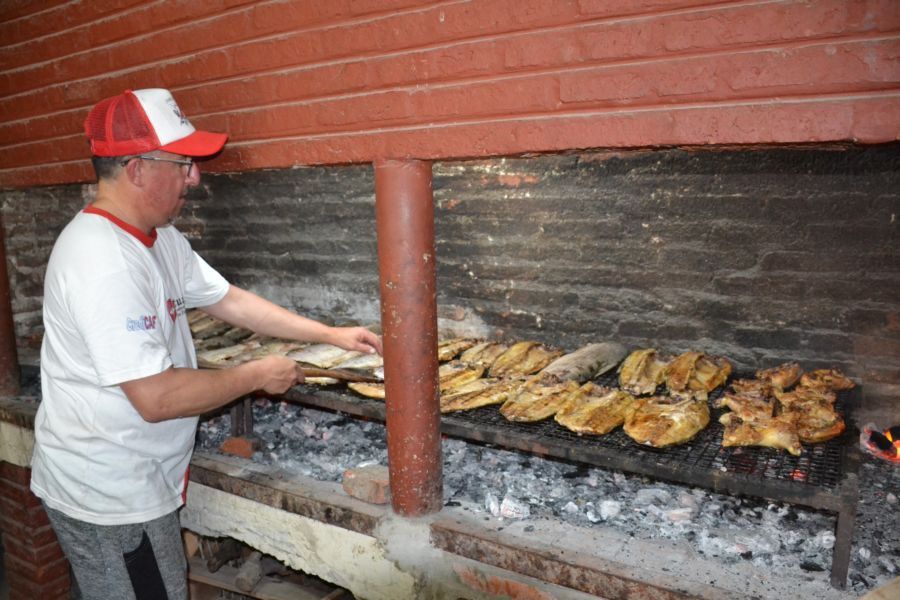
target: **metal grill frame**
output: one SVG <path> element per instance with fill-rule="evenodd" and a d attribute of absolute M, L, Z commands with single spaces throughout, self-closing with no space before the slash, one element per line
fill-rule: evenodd
<path fill-rule="evenodd" d="M 674 483 L 701 487 L 712 491 L 752 497 L 804 506 L 836 514 L 837 521 L 830 580 L 834 587 L 844 589 L 846 585 L 858 496 L 859 451 L 856 442 L 859 433 L 850 423 L 850 413 L 859 400 L 860 390 L 839 393 L 837 407 L 849 426 L 842 435 L 823 443 L 803 446 L 803 452 L 799 458 L 775 449 L 756 447 L 721 447 L 723 428 L 717 418 L 726 410 L 713 408 L 713 402 L 724 392 L 721 388 L 710 396 L 711 423 L 688 443 L 661 449 L 638 445 L 619 428 L 602 436 L 575 434 L 550 419 L 535 423 L 517 423 L 506 420 L 495 405 L 442 415 L 441 432 L 449 436 L 634 474 L 644 475 Z M 340 387 L 296 386 L 282 396 L 283 400 L 385 422 L 385 402 L 358 396 Z M 595 380 L 596 384 L 617 387 L 615 377 L 608 375 Z"/>

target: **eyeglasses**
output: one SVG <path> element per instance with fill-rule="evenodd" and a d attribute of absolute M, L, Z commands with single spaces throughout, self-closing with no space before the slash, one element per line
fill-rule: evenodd
<path fill-rule="evenodd" d="M 174 159 L 144 155 L 136 155 L 138 156 L 129 157 L 123 160 L 121 164 L 124 166 L 127 162 L 134 159 L 138 159 L 154 161 L 168 162 L 178 164 L 187 167 L 186 175 L 190 173 L 195 163 L 192 158 L 180 159 Z"/>

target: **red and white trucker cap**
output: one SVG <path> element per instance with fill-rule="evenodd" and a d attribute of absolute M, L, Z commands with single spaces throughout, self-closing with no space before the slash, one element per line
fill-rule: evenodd
<path fill-rule="evenodd" d="M 85 121 L 85 131 L 90 142 L 92 153 L 97 156 L 125 156 L 160 150 L 191 157 L 203 157 L 213 155 L 221 150 L 227 139 L 227 134 L 196 130 L 182 112 L 168 90 L 156 88 L 131 91 L 127 89 L 123 94 L 102 100 L 92 108 Z"/>

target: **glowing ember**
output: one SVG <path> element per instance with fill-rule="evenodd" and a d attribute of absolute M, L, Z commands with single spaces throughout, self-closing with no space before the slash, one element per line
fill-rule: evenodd
<path fill-rule="evenodd" d="M 806 472 L 800 469 L 795 469 L 791 475 L 791 479 L 795 481 L 799 481 L 801 482 L 806 481 L 807 476 Z"/>
<path fill-rule="evenodd" d="M 877 430 L 874 425 L 866 425 L 861 434 L 861 447 L 869 453 L 877 457 L 896 463 L 900 463 L 900 426 L 894 426 L 883 431 Z"/>

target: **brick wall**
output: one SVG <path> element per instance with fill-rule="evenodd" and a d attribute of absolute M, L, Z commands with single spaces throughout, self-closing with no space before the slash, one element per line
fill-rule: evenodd
<path fill-rule="evenodd" d="M 168 86 L 197 126 L 229 131 L 232 142 L 211 169 L 229 171 L 316 164 L 368 163 L 377 158 L 453 159 L 589 148 L 853 141 L 868 143 L 895 141 L 900 131 L 900 67 L 894 59 L 900 47 L 900 15 L 895 0 L 479 0 L 331 0 L 327 2 L 222 0 L 178 4 L 178 10 L 151 0 L 118 0 L 87 3 L 25 1 L 0 3 L 0 187 L 20 187 L 89 181 L 92 176 L 81 125 L 91 104 L 128 88 Z"/>
<path fill-rule="evenodd" d="M 632 347 L 651 344 L 672 352 L 693 348 L 724 354 L 745 370 L 797 359 L 806 367 L 839 366 L 864 383 L 867 390 L 896 395 L 900 380 L 900 264 L 896 243 L 900 196 L 900 144 L 872 147 L 653 151 L 558 155 L 434 164 L 439 302 L 443 315 L 466 314 L 501 337 L 538 339 L 571 349 L 594 339 L 616 339 Z M 319 318 L 368 322 L 379 319 L 378 276 L 374 221 L 374 184 L 371 166 L 342 166 L 204 176 L 202 188 L 194 193 L 180 222 L 200 253 L 234 282 Z M 37 212 L 23 210 L 22 191 L 1 196 L 13 287 L 13 301 L 21 354 L 33 353 L 40 329 L 41 266 L 63 218 L 81 207 L 83 190 L 78 185 L 41 189 L 29 197 Z"/>
<path fill-rule="evenodd" d="M 10 591 L 10 600 L 62 600 L 68 598 L 71 585 L 69 564 L 64 556 L 39 499 L 29 491 L 31 470 L 0 460 L 0 531 L 2 535 L 4 567 Z"/>

